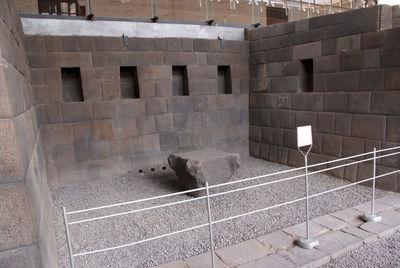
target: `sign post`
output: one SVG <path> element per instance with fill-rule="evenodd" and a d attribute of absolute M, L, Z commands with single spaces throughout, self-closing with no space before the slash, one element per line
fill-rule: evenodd
<path fill-rule="evenodd" d="M 296 244 L 301 247 L 307 249 L 311 249 L 320 244 L 316 238 L 310 236 L 309 223 L 309 193 L 308 188 L 309 190 L 308 183 L 308 161 L 307 157 L 312 147 L 312 132 L 311 125 L 305 126 L 297 127 L 297 140 L 298 148 L 304 157 L 305 163 L 305 183 L 306 205 L 306 237 L 300 237 Z M 304 152 L 300 149 L 305 146 L 307 150 Z"/>

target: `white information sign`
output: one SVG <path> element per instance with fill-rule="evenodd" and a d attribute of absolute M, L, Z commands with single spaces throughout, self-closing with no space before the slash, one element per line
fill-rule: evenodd
<path fill-rule="evenodd" d="M 308 146 L 312 145 L 312 132 L 311 125 L 307 125 L 309 126 L 305 126 L 297 127 L 297 141 L 298 147 Z"/>

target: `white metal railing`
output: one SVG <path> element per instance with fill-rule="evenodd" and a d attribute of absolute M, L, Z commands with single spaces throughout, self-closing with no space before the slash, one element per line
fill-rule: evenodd
<path fill-rule="evenodd" d="M 387 176 L 400 172 L 400 170 L 396 170 L 379 175 L 376 175 L 376 160 L 382 158 L 393 156 L 400 154 L 400 146 L 378 150 L 374 149 L 374 151 L 324 162 L 311 165 L 307 168 L 315 168 L 348 160 L 352 160 L 352 162 L 325 168 L 316 171 L 308 172 L 308 175 L 317 174 L 335 169 L 370 161 L 373 161 L 373 172 L 372 177 L 314 194 L 274 205 L 221 219 L 213 221 L 211 212 L 210 199 L 219 196 L 283 182 L 306 176 L 303 174 L 296 175 L 272 181 L 265 182 L 243 187 L 210 194 L 208 190 L 226 186 L 242 183 L 303 170 L 307 167 L 300 167 L 259 176 L 252 177 L 210 186 L 206 183 L 205 187 L 146 198 L 113 204 L 72 211 L 68 211 L 63 206 L 63 214 L 68 246 L 71 267 L 74 268 L 74 258 L 81 256 L 114 250 L 131 246 L 177 234 L 209 226 L 210 241 L 211 245 L 212 264 L 214 268 L 214 249 L 212 225 L 257 213 L 284 206 L 319 196 L 373 180 L 371 204 L 371 215 L 374 215 L 375 180 Z M 83 252 L 74 253 L 72 247 L 72 241 L 69 231 L 69 226 L 99 220 L 161 208 L 195 201 L 206 199 L 208 218 L 208 222 L 188 228 L 160 235 L 129 243 L 111 247 Z M 156 200 L 204 190 L 207 195 L 185 200 L 166 203 L 158 205 L 117 213 L 101 216 L 94 217 L 68 222 L 68 215 L 78 214 L 93 211 Z M 353 159 L 368 156 L 373 155 L 362 160 L 353 160 Z M 396 151 L 391 153 L 385 153 L 389 151 Z M 376 156 L 377 152 L 382 155 Z"/>

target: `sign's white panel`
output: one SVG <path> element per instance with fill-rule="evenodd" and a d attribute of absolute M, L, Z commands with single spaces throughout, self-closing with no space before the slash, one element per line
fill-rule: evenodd
<path fill-rule="evenodd" d="M 312 145 L 312 132 L 311 125 L 307 125 L 309 126 L 305 126 L 297 127 L 297 139 L 298 147 L 308 146 Z"/>

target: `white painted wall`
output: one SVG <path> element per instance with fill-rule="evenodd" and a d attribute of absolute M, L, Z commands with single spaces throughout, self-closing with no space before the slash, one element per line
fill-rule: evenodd
<path fill-rule="evenodd" d="M 137 22 L 115 21 L 98 21 L 51 19 L 29 18 L 21 18 L 25 35 L 47 35 L 70 36 L 110 36 L 119 37 L 123 35 L 134 37 L 162 38 L 167 37 L 194 38 L 217 39 L 219 35 L 222 39 L 231 40 L 244 40 L 244 28 L 214 26 L 179 24 L 153 23 Z"/>

